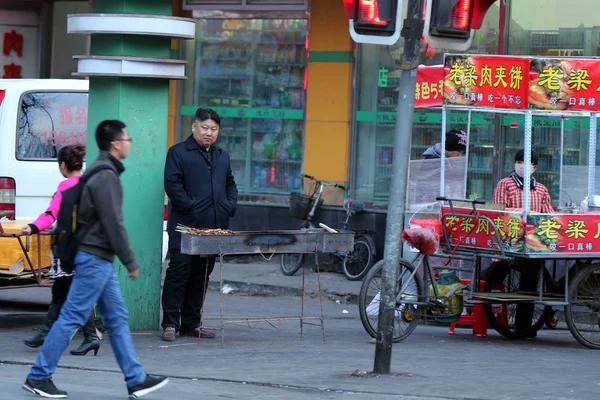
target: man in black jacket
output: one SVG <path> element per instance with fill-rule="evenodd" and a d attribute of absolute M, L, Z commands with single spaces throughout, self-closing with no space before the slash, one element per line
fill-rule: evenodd
<path fill-rule="evenodd" d="M 74 260 L 75 272 L 67 299 L 63 306 L 59 317 L 52 327 L 22 389 L 42 397 L 53 398 L 67 398 L 67 392 L 57 389 L 51 379 L 61 357 L 77 328 L 86 322 L 96 302 L 107 326 L 107 331 L 115 357 L 124 375 L 130 398 L 139 398 L 168 384 L 168 379 L 146 375 L 136 355 L 128 323 L 128 313 L 121 294 L 113 261 L 116 254 L 126 267 L 132 280 L 138 278 L 139 266 L 130 247 L 128 236 L 123 224 L 122 206 L 123 192 L 119 176 L 125 169 L 121 161 L 127 157 L 132 141 L 123 122 L 116 120 L 108 120 L 100 123 L 96 131 L 96 141 L 101 152 L 98 158 L 88 169 L 89 173 L 99 168 L 104 168 L 92 175 L 84 185 L 79 204 L 78 223 L 79 228 L 88 230 Z"/>
<path fill-rule="evenodd" d="M 175 341 L 177 334 L 206 338 L 215 338 L 215 333 L 201 328 L 201 311 L 210 274 L 214 268 L 215 258 L 185 255 L 180 252 L 181 236 L 176 230 L 178 224 L 200 229 L 219 228 L 224 229 L 228 228 L 230 218 L 234 216 L 237 204 L 237 188 L 231 170 L 229 154 L 215 144 L 219 134 L 220 118 L 214 110 L 199 108 L 196 112 L 191 134 L 186 140 L 170 148 L 167 155 L 164 178 L 166 192 L 170 200 L 170 209 L 168 221 L 169 245 L 170 260 L 164 283 L 162 300 L 163 312 L 163 341 Z"/>

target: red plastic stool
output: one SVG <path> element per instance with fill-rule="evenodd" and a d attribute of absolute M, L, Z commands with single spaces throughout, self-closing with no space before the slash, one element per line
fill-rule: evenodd
<path fill-rule="evenodd" d="M 482 304 L 473 304 L 473 313 L 469 314 L 461 315 L 459 321 L 451 323 L 448 334 L 452 335 L 454 334 L 456 326 L 472 326 L 472 331 L 475 336 L 480 337 L 487 337 L 487 329 L 491 326 L 485 312 L 484 305 Z M 502 306 L 502 313 L 499 318 L 500 322 L 508 328 L 507 308 L 504 303 Z M 480 292 L 485 291 L 485 281 L 481 280 L 480 283 Z M 504 291 L 504 284 L 499 284 L 493 289 Z M 464 285 L 469 285 L 471 281 L 468 279 L 461 279 L 461 283 Z"/>

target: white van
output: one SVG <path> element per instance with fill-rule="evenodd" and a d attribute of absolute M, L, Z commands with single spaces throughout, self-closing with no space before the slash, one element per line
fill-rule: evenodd
<path fill-rule="evenodd" d="M 78 143 L 86 143 L 87 137 L 88 91 L 89 85 L 87 80 L 35 79 L 0 79 L 0 218 L 24 220 L 33 220 L 46 208 L 60 181 L 64 179 L 60 173 L 56 164 L 57 151 L 63 146 Z M 163 228 L 163 260 L 165 259 L 168 239 L 165 222 Z"/>

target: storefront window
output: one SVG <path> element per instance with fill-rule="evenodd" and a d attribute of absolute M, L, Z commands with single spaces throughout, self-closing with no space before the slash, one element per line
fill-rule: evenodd
<path fill-rule="evenodd" d="M 399 66 L 403 50 L 403 39 L 394 46 L 382 46 L 362 44 L 358 45 L 357 70 L 357 87 L 352 177 L 354 193 L 351 195 L 362 200 L 386 201 L 389 195 L 392 170 L 393 144 L 395 131 L 399 81 L 401 71 Z M 491 194 L 491 183 L 470 190 L 469 186 L 474 181 L 470 178 L 491 180 L 492 164 L 488 161 L 494 142 L 494 117 L 482 117 L 480 112 L 479 119 L 472 120 L 472 130 L 478 133 L 475 143 L 480 147 L 471 146 L 476 161 L 477 169 L 471 172 L 474 158 L 469 160 L 469 178 L 466 192 L 474 192 L 480 199 Z M 441 140 L 441 111 L 433 109 L 416 109 L 413 121 L 411 160 L 420 159 L 425 150 Z M 469 53 L 494 54 L 498 53 L 499 17 L 499 7 L 495 4 L 487 14 L 483 26 L 477 33 Z M 422 45 L 421 52 L 421 65 L 442 65 L 445 50 Z M 467 113 L 448 113 L 447 129 L 458 128 L 466 130 Z"/>
<path fill-rule="evenodd" d="M 192 116 L 198 106 L 212 108 L 220 114 L 222 121 L 218 144 L 230 153 L 233 172 L 240 191 L 244 193 L 287 193 L 291 190 L 299 190 L 302 185 L 301 177 L 303 154 L 305 96 L 306 48 L 307 22 L 302 19 L 269 19 L 259 20 L 205 19 L 197 21 L 198 30 L 194 53 L 194 72 L 193 105 L 182 106 L 182 115 Z M 184 90 L 184 102 L 190 98 L 189 87 Z M 185 138 L 188 122 L 184 118 L 182 125 Z"/>
<path fill-rule="evenodd" d="M 511 0 L 509 6 L 510 12 L 509 31 L 507 35 L 509 54 L 516 55 L 561 56 L 600 56 L 600 16 L 594 12 L 585 12 L 582 10 L 594 10 L 598 3 L 594 0 L 582 0 L 577 2 L 577 9 L 583 12 L 565 12 L 565 3 L 557 0 L 539 0 L 517 1 Z"/>

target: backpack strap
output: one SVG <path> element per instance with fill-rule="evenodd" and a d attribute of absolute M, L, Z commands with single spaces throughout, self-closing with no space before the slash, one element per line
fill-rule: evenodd
<path fill-rule="evenodd" d="M 80 180 L 82 183 L 86 183 L 89 179 L 98 172 L 103 171 L 101 170 L 113 169 L 108 165 L 104 164 L 94 168 L 84 173 Z"/>

